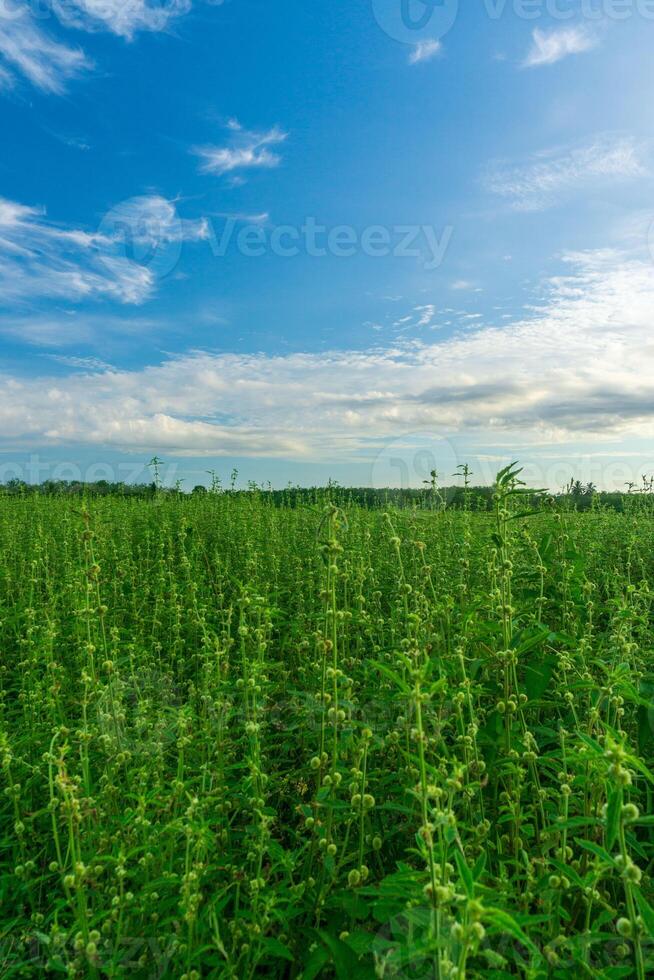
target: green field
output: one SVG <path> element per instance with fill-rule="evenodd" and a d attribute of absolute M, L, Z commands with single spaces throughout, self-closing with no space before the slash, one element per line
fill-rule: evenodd
<path fill-rule="evenodd" d="M 527 512 L 509 471 L 499 483 L 495 513 L 415 509 L 376 510 L 330 503 L 328 491 L 290 507 L 257 492 L 135 499 L 0 498 L 1 808 L 2 876 L 0 975 L 145 978 L 252 977 L 422 978 L 505 977 L 644 977 L 654 972 L 654 666 L 653 662 L 654 516 L 646 501 L 620 514 L 611 510 Z"/>

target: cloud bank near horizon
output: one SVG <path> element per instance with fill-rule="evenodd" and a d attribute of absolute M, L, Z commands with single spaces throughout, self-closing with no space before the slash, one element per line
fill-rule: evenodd
<path fill-rule="evenodd" d="M 251 456 L 306 460 L 355 458 L 377 443 L 427 430 L 462 436 L 482 430 L 496 439 L 518 432 L 523 443 L 551 444 L 577 438 L 587 441 L 651 436 L 654 431 L 654 347 L 650 331 L 654 315 L 654 280 L 649 262 L 611 249 L 566 255 L 567 273 L 547 281 L 541 305 L 511 325 L 480 327 L 436 343 L 413 342 L 388 348 L 274 355 L 190 351 L 138 370 L 119 370 L 85 361 L 65 376 L 20 377 L 5 373 L 1 380 L 7 396 L 0 407 L 4 447 L 77 445 L 191 456 Z"/>

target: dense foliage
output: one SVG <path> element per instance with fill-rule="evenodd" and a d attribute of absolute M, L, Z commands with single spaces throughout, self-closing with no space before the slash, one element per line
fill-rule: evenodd
<path fill-rule="evenodd" d="M 500 473 L 491 514 L 462 509 L 369 509 L 322 494 L 287 507 L 260 493 L 153 494 L 152 499 L 9 496 L 0 499 L 0 759 L 5 789 L 0 813 L 3 911 L 0 948 L 1 976 L 41 977 L 46 969 L 76 977 L 389 977 L 644 977 L 654 970 L 654 731 L 651 606 L 654 584 L 654 520 L 646 507 L 621 514 L 601 507 L 584 514 L 530 509 L 512 470 Z"/>
<path fill-rule="evenodd" d="M 290 485 L 280 490 L 250 482 L 246 489 L 236 489 L 235 480 L 238 474 L 234 471 L 231 485 L 224 487 L 214 478 L 214 487 L 198 484 L 189 491 L 194 495 L 224 493 L 239 495 L 255 493 L 276 506 L 291 507 L 318 504 L 327 496 L 340 507 L 355 505 L 374 509 L 405 508 L 429 510 L 452 509 L 466 509 L 477 512 L 494 510 L 494 486 L 453 485 L 439 488 L 424 480 L 426 486 L 398 488 L 342 487 L 332 482 L 326 487 L 303 487 Z M 164 496 L 177 497 L 189 492 L 183 489 L 183 480 L 170 487 L 154 481 L 150 483 L 129 483 L 100 480 L 91 482 L 48 479 L 40 483 L 29 483 L 16 478 L 0 484 L 0 496 L 59 496 L 93 498 L 101 496 L 115 496 L 145 499 Z M 628 491 L 598 491 L 592 484 L 584 485 L 572 480 L 563 492 L 530 501 L 530 506 L 582 511 L 610 508 L 623 512 L 643 507 L 654 507 L 654 483 L 644 476 L 642 485 L 628 484 Z"/>

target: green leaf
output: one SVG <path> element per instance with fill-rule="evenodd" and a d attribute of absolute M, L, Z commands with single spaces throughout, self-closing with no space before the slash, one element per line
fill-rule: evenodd
<path fill-rule="evenodd" d="M 536 510 L 531 510 L 527 511 L 521 511 L 514 514 L 507 519 L 507 523 L 514 521 L 531 518 L 537 516 L 539 512 Z"/>
<path fill-rule="evenodd" d="M 510 473 L 514 467 L 518 465 L 517 461 L 514 461 L 503 468 L 497 473 L 496 478 L 496 483 L 501 486 L 506 480 L 510 475 L 518 475 Z"/>
<path fill-rule="evenodd" d="M 611 790 L 609 796 L 607 809 L 605 833 L 605 841 L 607 850 L 611 850 L 617 838 L 619 830 L 623 797 L 623 792 L 621 787 Z"/>
<path fill-rule="evenodd" d="M 358 974 L 360 965 L 359 961 L 353 950 L 342 941 L 320 929 L 318 933 L 322 941 L 329 950 L 338 980 L 350 980 Z"/>
<path fill-rule="evenodd" d="M 584 744 L 588 748 L 592 751 L 594 755 L 599 756 L 603 756 L 603 748 L 595 741 L 589 737 L 582 733 L 579 733 L 578 737 Z"/>
<path fill-rule="evenodd" d="M 639 757 L 629 754 L 627 757 L 627 762 L 640 772 L 650 783 L 654 784 L 654 776 L 644 763 Z"/>
<path fill-rule="evenodd" d="M 557 659 L 555 655 L 551 655 L 533 663 L 527 665 L 525 671 L 525 686 L 526 692 L 530 700 L 537 700 L 541 698 L 549 686 L 556 667 Z"/>
<path fill-rule="evenodd" d="M 513 639 L 511 646 L 519 656 L 533 649 L 543 642 L 549 635 L 549 628 L 541 626 L 534 629 L 526 629 L 519 632 Z"/>
<path fill-rule="evenodd" d="M 486 866 L 486 852 L 484 851 L 477 860 L 472 870 L 473 878 L 475 882 L 479 882 L 483 876 Z"/>
<path fill-rule="evenodd" d="M 645 926 L 650 937 L 654 939 L 654 911 L 645 898 L 640 890 L 641 889 L 634 889 L 634 895 Z"/>
<path fill-rule="evenodd" d="M 312 980 L 321 974 L 324 966 L 328 963 L 330 958 L 328 950 L 323 945 L 318 945 L 310 954 L 303 967 L 302 974 L 303 980 Z"/>
<path fill-rule="evenodd" d="M 614 863 L 613 857 L 602 847 L 592 842 L 577 838 L 575 838 L 575 843 L 583 849 L 592 853 L 607 864 L 612 866 Z"/>
<path fill-rule="evenodd" d="M 524 932 L 512 916 L 508 913 L 498 908 L 486 908 L 483 916 L 485 921 L 508 933 L 518 940 L 535 955 L 540 955 L 538 949 L 532 941 Z"/>
<path fill-rule="evenodd" d="M 459 850 L 455 850 L 455 858 L 458 869 L 467 897 L 471 899 L 474 897 L 474 882 L 473 875 L 469 867 L 463 854 Z"/>
<path fill-rule="evenodd" d="M 274 937 L 266 937 L 261 940 L 261 944 L 264 950 L 273 957 L 284 959 L 290 962 L 294 962 L 295 959 L 290 949 Z"/>
<path fill-rule="evenodd" d="M 363 929 L 360 929 L 354 932 L 351 932 L 346 941 L 347 945 L 353 950 L 357 956 L 361 957 L 367 953 L 375 940 L 375 935 L 372 933 Z"/>
<path fill-rule="evenodd" d="M 48 962 L 48 967 L 49 971 L 65 974 L 69 976 L 69 971 L 67 966 L 59 956 L 51 958 Z M 4 973 L 5 978 L 11 974 Z M 17 970 L 14 972 L 18 972 L 18 968 Z M 23 965 L 22 969 L 24 969 Z"/>
<path fill-rule="evenodd" d="M 556 860 L 551 860 L 550 863 L 560 874 L 570 879 L 577 887 L 582 888 L 584 887 L 584 882 L 572 867 Z"/>
<path fill-rule="evenodd" d="M 410 694 L 411 690 L 410 686 L 401 678 L 402 677 L 386 665 L 374 660 L 368 660 L 368 662 L 386 676 L 405 694 Z"/>

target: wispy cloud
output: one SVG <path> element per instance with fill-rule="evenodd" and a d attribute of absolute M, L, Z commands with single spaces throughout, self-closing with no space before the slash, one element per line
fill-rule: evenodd
<path fill-rule="evenodd" d="M 44 131 L 53 138 L 65 146 L 74 149 L 85 152 L 91 149 L 90 143 L 82 136 L 60 132 L 54 129 L 44 127 Z"/>
<path fill-rule="evenodd" d="M 0 3 L 0 91 L 12 89 L 21 76 L 46 94 L 62 94 L 68 82 L 92 68 L 93 64 L 81 48 L 56 39 L 42 25 L 30 8 L 36 10 L 36 6 L 28 3 L 24 5 Z M 171 21 L 189 11 L 191 7 L 191 0 L 166 0 L 165 4 L 157 0 L 49 0 L 45 7 L 51 9 L 64 27 L 93 32 L 103 30 L 131 40 L 140 31 L 164 31 Z"/>
<path fill-rule="evenodd" d="M 50 359 L 65 366 L 75 369 L 90 372 L 102 372 L 116 370 L 112 365 L 96 357 L 86 357 L 57 355 L 49 354 Z"/>
<path fill-rule="evenodd" d="M 427 327 L 432 325 L 436 312 L 436 307 L 432 304 L 425 304 L 427 305 L 416 306 L 414 312 L 419 315 L 416 324 L 417 328 Z"/>
<path fill-rule="evenodd" d="M 52 297 L 76 300 L 103 297 L 126 303 L 141 303 L 153 294 L 160 269 L 161 250 L 172 244 L 206 237 L 205 223 L 182 221 L 178 216 L 174 204 L 159 196 L 132 198 L 108 213 L 97 232 L 68 227 L 48 220 L 44 210 L 0 198 L 0 295 L 4 304 L 44 297 Z"/>
<path fill-rule="evenodd" d="M 427 39 L 419 42 L 414 46 L 409 55 L 409 64 L 414 65 L 432 59 L 442 51 L 442 45 L 440 41 L 431 39 Z"/>
<path fill-rule="evenodd" d="M 103 29 L 131 40 L 140 31 L 162 31 L 166 29 L 170 21 L 188 12 L 191 8 L 191 0 L 167 0 L 163 3 L 159 0 L 50 0 L 51 6 L 63 24 L 91 31 Z"/>
<path fill-rule="evenodd" d="M 289 134 L 276 127 L 260 132 L 246 130 L 235 120 L 230 120 L 227 128 L 230 135 L 225 145 L 207 145 L 194 147 L 191 151 L 201 159 L 200 169 L 202 173 L 221 175 L 238 171 L 259 168 L 275 168 L 281 163 L 281 156 L 271 148 L 284 142 Z"/>
<path fill-rule="evenodd" d="M 523 67 L 530 68 L 551 65 L 570 55 L 588 52 L 599 45 L 599 37 L 584 27 L 569 27 L 546 32 L 539 29 L 534 30 L 532 36 L 532 45 L 523 63 Z"/>
<path fill-rule="evenodd" d="M 589 144 L 570 148 L 548 150 L 532 156 L 520 164 L 502 164 L 495 166 L 486 173 L 484 181 L 490 191 L 508 199 L 517 210 L 530 211 L 542 210 L 555 204 L 565 193 L 575 189 L 591 188 L 609 180 L 621 180 L 645 176 L 648 172 L 643 161 L 644 150 L 628 137 L 608 135 L 602 135 Z"/>
<path fill-rule="evenodd" d="M 14 83 L 14 78 L 8 69 L 0 65 L 0 91 L 7 91 L 13 87 Z"/>
<path fill-rule="evenodd" d="M 390 321 L 390 324 L 396 333 L 396 336 L 408 335 L 414 331 L 426 328 L 435 329 L 436 325 L 437 310 L 435 305 L 431 303 L 413 306 L 411 310 L 405 314 Z"/>
<path fill-rule="evenodd" d="M 0 335 L 11 338 L 27 345 L 45 350 L 94 349 L 119 346 L 123 342 L 132 344 L 135 338 L 143 338 L 156 332 L 161 335 L 162 322 L 145 317 L 82 312 L 74 308 L 56 312 L 36 314 L 4 315 L 0 318 Z M 74 355 L 66 356 L 51 353 L 50 356 L 64 363 L 81 360 Z"/>
<path fill-rule="evenodd" d="M 290 458 L 347 460 L 370 452 L 372 446 L 427 431 L 461 435 L 481 433 L 488 437 L 555 444 L 563 440 L 650 437 L 654 434 L 654 345 L 650 334 L 654 311 L 654 283 L 651 261 L 611 250 L 569 254 L 566 273 L 549 281 L 539 308 L 507 325 L 480 327 L 438 343 L 410 343 L 389 349 L 267 356 L 191 352 L 140 370 L 106 372 L 100 379 L 74 373 L 64 379 L 45 376 L 28 381 L 8 374 L 0 380 L 10 396 L 0 401 L 0 425 L 6 449 L 15 443 L 51 445 L 69 442 L 190 455 L 280 456 Z"/>
<path fill-rule="evenodd" d="M 55 40 L 39 26 L 26 7 L 9 11 L 4 4 L 0 4 L 0 88 L 11 88 L 17 80 L 16 73 L 31 82 L 34 86 L 47 93 L 60 94 L 65 90 L 67 81 L 92 68 L 92 64 L 80 48 L 68 46 Z"/>
<path fill-rule="evenodd" d="M 239 212 L 217 212 L 216 216 L 232 221 L 247 224 L 253 224 L 262 225 L 268 223 L 270 216 L 268 212 L 253 213 Z"/>

